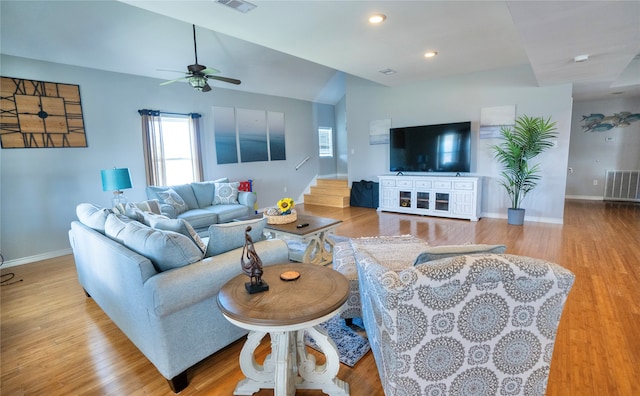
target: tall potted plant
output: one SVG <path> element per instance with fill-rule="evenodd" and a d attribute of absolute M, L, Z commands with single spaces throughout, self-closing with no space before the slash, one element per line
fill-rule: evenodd
<path fill-rule="evenodd" d="M 500 134 L 504 140 L 499 144 L 491 146 L 495 157 L 503 166 L 501 185 L 505 187 L 511 202 L 511 206 L 508 210 L 508 224 L 523 225 L 525 210 L 520 206 L 523 199 L 537 184 L 540 179 L 540 163 L 531 164 L 530 160 L 555 145 L 553 139 L 557 138 L 555 123 L 541 117 L 531 117 L 523 115 L 517 118 L 514 127 L 501 127 Z"/>

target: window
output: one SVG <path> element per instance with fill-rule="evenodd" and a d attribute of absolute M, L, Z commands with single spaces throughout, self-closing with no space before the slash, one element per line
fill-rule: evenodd
<path fill-rule="evenodd" d="M 163 164 L 157 164 L 159 168 L 164 168 L 165 185 L 170 185 L 183 184 L 197 181 L 195 177 L 194 163 L 193 159 L 195 154 L 193 137 L 190 131 L 190 119 L 185 117 L 165 116 L 160 116 L 160 134 L 161 143 L 159 146 L 165 155 L 158 156 L 158 161 L 165 163 Z"/>
<path fill-rule="evenodd" d="M 147 176 L 147 184 L 152 185 L 170 185 L 183 184 L 201 180 L 202 171 L 200 157 L 198 125 L 199 115 L 195 114 L 185 114 L 163 113 L 151 110 L 140 110 L 143 120 L 143 135 Z"/>
<path fill-rule="evenodd" d="M 321 127 L 318 129 L 319 143 L 319 157 L 333 157 L 332 128 L 325 127 Z"/>

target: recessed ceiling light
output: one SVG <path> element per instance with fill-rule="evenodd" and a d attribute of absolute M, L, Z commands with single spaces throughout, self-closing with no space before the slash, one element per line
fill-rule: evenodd
<path fill-rule="evenodd" d="M 584 62 L 588 60 L 589 59 L 589 55 L 587 54 L 583 54 L 585 55 L 579 55 L 574 57 L 574 62 L 578 63 L 580 62 Z"/>
<path fill-rule="evenodd" d="M 433 51 L 429 51 L 424 54 L 424 57 L 428 58 L 435 57 L 437 54 L 437 52 Z"/>
<path fill-rule="evenodd" d="M 386 19 L 386 15 L 382 14 L 376 14 L 369 17 L 369 22 L 373 24 L 377 24 L 382 22 Z"/>
<path fill-rule="evenodd" d="M 395 70 L 388 68 L 381 70 L 378 71 L 383 74 L 388 75 L 396 74 L 397 72 Z"/>
<path fill-rule="evenodd" d="M 256 5 L 244 0 L 214 0 L 218 3 L 225 5 L 243 13 L 247 13 L 257 7 Z"/>

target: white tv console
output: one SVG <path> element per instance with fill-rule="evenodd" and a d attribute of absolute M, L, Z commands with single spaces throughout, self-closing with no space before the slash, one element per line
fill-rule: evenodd
<path fill-rule="evenodd" d="M 444 217 L 466 219 L 477 222 L 480 218 L 481 202 L 482 177 L 456 176 L 384 175 L 379 177 L 379 206 L 378 210 L 383 211 Z"/>

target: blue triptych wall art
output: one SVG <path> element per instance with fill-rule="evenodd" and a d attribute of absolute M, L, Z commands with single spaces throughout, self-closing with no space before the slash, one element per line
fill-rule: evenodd
<path fill-rule="evenodd" d="M 254 110 L 225 107 L 214 107 L 214 123 L 216 147 L 217 163 L 220 164 L 284 160 L 286 159 L 284 113 L 261 110 Z"/>

